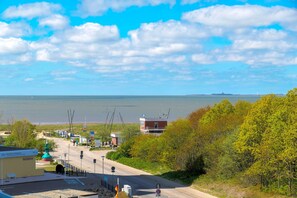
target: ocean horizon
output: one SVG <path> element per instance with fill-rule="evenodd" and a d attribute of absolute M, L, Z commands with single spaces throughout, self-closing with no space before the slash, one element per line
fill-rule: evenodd
<path fill-rule="evenodd" d="M 149 117 L 161 117 L 168 118 L 168 121 L 173 121 L 180 118 L 185 118 L 192 112 L 202 107 L 208 106 L 212 106 L 224 99 L 228 99 L 233 104 L 240 100 L 254 102 L 262 96 L 258 95 L 243 95 L 221 94 L 214 94 L 210 95 L 204 94 L 192 94 L 194 95 L 161 96 L 127 96 L 122 95 L 118 96 L 36 96 L 0 96 L 0 123 L 5 124 L 14 120 L 26 119 L 35 124 L 61 124 L 68 123 L 68 110 L 74 111 L 73 123 L 105 123 L 107 119 L 109 120 L 114 111 L 114 123 L 138 123 L 140 117 L 144 116 Z"/>

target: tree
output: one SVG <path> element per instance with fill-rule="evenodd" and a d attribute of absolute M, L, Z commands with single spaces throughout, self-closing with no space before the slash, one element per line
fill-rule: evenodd
<path fill-rule="evenodd" d="M 164 146 L 164 150 L 162 155 L 164 160 L 168 166 L 175 170 L 182 170 L 186 163 L 187 163 L 187 159 L 186 159 L 182 156 L 185 155 L 183 148 L 187 143 L 188 145 L 188 137 L 190 137 L 193 132 L 193 130 L 191 126 L 189 121 L 185 119 L 180 119 L 178 120 L 173 122 L 169 125 L 167 126 L 166 130 L 162 136 L 160 137 L 162 138 L 164 143 L 166 143 Z"/>
<path fill-rule="evenodd" d="M 263 97 L 255 103 L 250 111 L 246 117 L 244 123 L 241 125 L 238 140 L 235 142 L 236 148 L 239 152 L 244 153 L 251 156 L 250 162 L 246 165 L 249 166 L 254 162 L 254 156 L 259 150 L 259 144 L 261 143 L 262 137 L 268 127 L 268 120 L 270 116 L 274 113 L 276 109 L 281 103 L 278 97 L 274 95 L 268 95 Z"/>
<path fill-rule="evenodd" d="M 257 178 L 262 187 L 267 187 L 276 182 L 279 188 L 282 180 L 285 179 L 288 181 L 289 191 L 291 195 L 293 191 L 293 181 L 296 180 L 297 148 L 297 113 L 296 109 L 297 103 L 297 92 L 295 88 L 284 97 L 280 97 L 273 95 L 264 96 L 258 101 L 255 104 L 247 116 L 244 122 L 240 128 L 240 132 L 237 140 L 235 143 L 236 150 L 244 155 L 243 159 L 247 159 L 244 168 L 246 176 Z"/>
<path fill-rule="evenodd" d="M 128 141 L 132 138 L 140 134 L 140 131 L 138 126 L 134 125 L 129 125 L 131 126 L 126 126 L 121 133 L 122 141 L 124 142 Z"/>
<path fill-rule="evenodd" d="M 229 100 L 225 99 L 226 100 L 223 100 L 219 103 L 214 105 L 214 107 L 213 107 L 200 119 L 200 123 L 203 124 L 207 124 L 215 122 L 217 120 L 223 116 L 233 113 L 235 109 L 234 108 L 232 104 L 231 104 Z"/>
<path fill-rule="evenodd" d="M 35 132 L 34 134 L 35 126 L 28 121 L 27 120 L 23 120 L 21 121 L 16 121 L 12 126 L 12 132 L 10 136 L 6 139 L 5 144 L 10 146 L 14 146 L 22 148 L 31 148 L 35 147 L 36 143 L 35 136 L 36 138 Z"/>
<path fill-rule="evenodd" d="M 193 129 L 197 129 L 199 124 L 199 121 L 205 114 L 206 113 L 211 109 L 208 105 L 207 107 L 201 108 L 198 109 L 190 114 L 189 115 L 187 118 L 189 121 Z"/>

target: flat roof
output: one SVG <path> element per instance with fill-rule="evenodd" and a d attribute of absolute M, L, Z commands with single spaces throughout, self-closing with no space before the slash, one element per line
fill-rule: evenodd
<path fill-rule="evenodd" d="M 19 157 L 30 156 L 36 156 L 38 153 L 37 149 L 26 148 L 10 147 L 4 146 L 0 146 L 0 159 L 7 158 Z"/>
<path fill-rule="evenodd" d="M 140 120 L 141 121 L 167 121 L 167 119 L 163 118 L 152 118 L 143 117 L 139 118 Z"/>
<path fill-rule="evenodd" d="M 7 151 L 15 151 L 24 150 L 28 150 L 28 148 L 24 148 L 12 147 L 4 146 L 0 146 L 0 152 Z"/>

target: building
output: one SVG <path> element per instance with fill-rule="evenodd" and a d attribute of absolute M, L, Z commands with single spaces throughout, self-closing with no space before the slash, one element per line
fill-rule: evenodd
<path fill-rule="evenodd" d="M 165 129 L 167 126 L 167 119 L 161 118 L 147 118 L 144 117 L 140 118 L 140 131 L 144 133 L 163 133 Z"/>
<path fill-rule="evenodd" d="M 29 149 L 12 147 L 0 146 L 0 179 L 14 178 L 25 177 L 35 176 L 39 176 L 44 174 L 44 170 L 42 169 L 36 169 L 36 156 L 39 152 L 35 149 Z"/>
<path fill-rule="evenodd" d="M 114 146 L 119 146 L 122 142 L 121 132 L 113 132 L 112 134 L 111 132 L 112 144 Z"/>

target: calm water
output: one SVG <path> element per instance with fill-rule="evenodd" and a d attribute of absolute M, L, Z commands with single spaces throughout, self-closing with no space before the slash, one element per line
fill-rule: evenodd
<path fill-rule="evenodd" d="M 193 95 L 189 96 L 0 96 L 0 119 L 1 123 L 5 123 L 13 118 L 16 119 L 23 119 L 25 118 L 36 124 L 55 123 L 67 123 L 68 121 L 67 110 L 71 109 L 75 111 L 73 122 L 96 122 L 104 123 L 108 114 L 111 115 L 115 108 L 114 122 L 122 122 L 119 115 L 120 113 L 125 123 L 126 122 L 138 122 L 140 116 L 144 114 L 148 117 L 158 117 L 168 113 L 170 108 L 169 121 L 175 120 L 178 118 L 185 118 L 188 114 L 197 109 L 208 105 L 212 105 L 219 102 L 223 99 L 229 99 L 232 103 L 236 103 L 239 100 L 244 100 L 253 102 L 260 98 L 259 96 L 253 95 L 248 96 L 244 95 Z"/>

